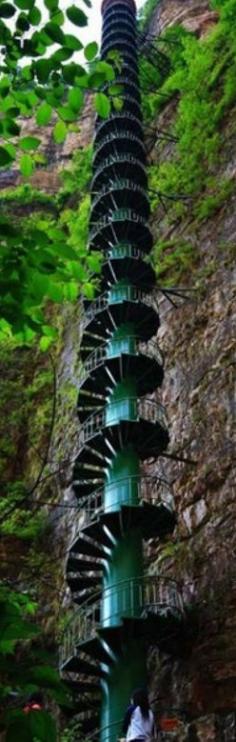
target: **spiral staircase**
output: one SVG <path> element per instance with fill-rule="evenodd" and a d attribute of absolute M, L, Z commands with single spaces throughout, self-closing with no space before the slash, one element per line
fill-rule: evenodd
<path fill-rule="evenodd" d="M 146 546 L 172 532 L 175 525 L 173 499 L 165 483 L 157 476 L 145 475 L 145 463 L 163 453 L 169 442 L 166 414 L 155 393 L 162 383 L 164 372 L 163 356 L 155 338 L 159 325 L 158 306 L 155 291 L 155 274 L 148 259 L 152 246 L 152 238 L 148 224 L 149 206 L 147 191 L 146 159 L 141 116 L 136 34 L 135 7 L 133 0 L 103 0 L 103 28 L 101 55 L 104 59 L 110 50 L 118 49 L 122 56 L 122 66 L 116 82 L 123 86 L 121 111 L 113 110 L 108 119 L 97 118 L 95 128 L 93 170 L 91 189 L 90 248 L 104 253 L 100 295 L 93 301 L 85 301 L 80 356 L 84 365 L 79 384 L 78 413 L 80 424 L 73 485 L 78 502 L 78 521 L 66 564 L 66 579 L 77 607 L 66 629 L 61 647 L 60 666 L 62 674 L 74 692 L 76 713 L 79 717 L 84 739 L 116 742 L 120 732 L 120 722 L 133 687 L 144 684 L 146 676 L 146 653 L 148 645 L 154 645 L 169 653 L 178 651 L 178 642 L 184 619 L 184 610 L 180 591 L 174 581 L 163 576 L 154 577 L 147 575 Z"/>

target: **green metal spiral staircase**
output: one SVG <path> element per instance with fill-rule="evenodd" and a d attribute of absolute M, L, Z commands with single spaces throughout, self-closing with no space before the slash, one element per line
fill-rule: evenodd
<path fill-rule="evenodd" d="M 104 0 L 102 10 L 103 15 L 102 58 L 112 49 L 118 49 L 122 56 L 122 68 L 117 80 L 123 87 L 123 106 L 121 111 L 113 111 L 107 120 L 97 118 L 94 141 L 93 175 L 91 187 L 90 249 L 102 251 L 104 256 L 100 294 L 93 302 L 85 301 L 80 353 L 83 363 L 78 402 L 78 414 L 80 422 L 74 471 L 74 490 L 79 504 L 79 516 L 66 566 L 66 578 L 77 608 L 67 628 L 61 650 L 60 666 L 64 677 L 75 691 L 76 711 L 81 721 L 84 739 L 98 739 L 102 742 L 116 742 L 120 731 L 119 721 L 123 715 L 133 687 L 144 684 L 146 679 L 146 653 L 148 645 L 153 644 L 168 652 L 176 650 L 184 616 L 181 594 L 173 580 L 146 575 L 145 544 L 172 532 L 175 522 L 172 496 L 158 476 L 146 476 L 144 462 L 163 454 L 168 444 L 169 436 L 165 410 L 153 395 L 162 382 L 164 373 L 163 356 L 155 339 L 160 324 L 155 290 L 155 275 L 148 259 L 152 246 L 152 238 L 148 224 L 149 206 L 147 191 L 146 157 L 143 135 L 138 72 L 135 7 L 133 0 Z"/>

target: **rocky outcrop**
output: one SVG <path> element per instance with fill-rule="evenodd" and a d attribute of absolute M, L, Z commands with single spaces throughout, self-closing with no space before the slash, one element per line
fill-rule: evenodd
<path fill-rule="evenodd" d="M 158 336 L 166 357 L 166 370 L 162 398 L 168 412 L 172 434 L 170 450 L 178 460 L 162 459 L 163 470 L 173 484 L 178 520 L 174 537 L 154 550 L 150 547 L 150 572 L 156 574 L 161 570 L 181 581 L 188 614 L 187 624 L 183 628 L 183 645 L 179 657 L 162 656 L 152 649 L 149 660 L 150 682 L 153 698 L 157 698 L 157 711 L 175 715 L 178 723 L 175 731 L 164 739 L 182 742 L 236 742 L 236 571 L 235 566 L 236 544 L 236 519 L 234 449 L 235 409 L 235 283 L 233 272 L 233 259 L 236 241 L 236 197 L 234 193 L 210 216 L 198 223 L 190 212 L 181 221 L 177 219 L 167 223 L 159 209 L 153 216 L 153 233 L 163 239 L 182 240 L 192 246 L 193 260 L 181 284 L 189 290 L 190 301 L 181 302 L 177 309 L 160 294 L 161 327 Z M 61 533 L 70 531 L 74 512 L 70 489 L 71 460 L 76 449 L 75 401 L 70 389 L 76 387 L 77 360 L 76 353 L 79 329 L 79 316 L 65 318 L 58 368 L 59 405 L 51 450 L 59 507 L 51 517 L 58 540 L 59 558 L 63 558 L 66 546 L 60 542 Z M 158 33 L 164 28 L 177 22 L 201 36 L 217 21 L 217 14 L 211 10 L 209 0 L 159 0 L 150 23 L 152 33 Z M 53 192 L 58 186 L 58 173 L 73 149 L 88 143 L 92 136 L 93 124 L 89 100 L 88 110 L 78 135 L 71 133 L 64 145 L 51 151 L 51 168 L 41 168 L 33 177 L 32 183 Z M 217 169 L 221 177 L 235 178 L 236 146 L 235 131 L 236 109 L 224 123 L 224 152 Z M 159 127 L 166 130 L 174 119 L 177 103 L 173 100 L 165 108 L 159 120 Z M 174 145 L 169 143 L 158 154 L 155 147 L 151 153 L 152 160 L 171 158 Z M 61 518 L 60 504 L 63 491 L 69 515 Z M 51 136 L 50 126 L 45 136 L 45 149 Z M 14 173 L 9 173 L 9 182 L 14 180 Z"/>
<path fill-rule="evenodd" d="M 81 115 L 77 131 L 69 131 L 65 140 L 61 145 L 56 144 L 53 137 L 53 128 L 55 124 L 54 120 L 46 126 L 42 127 L 37 125 L 34 118 L 21 119 L 21 136 L 30 135 L 35 136 L 41 140 L 38 152 L 45 156 L 45 164 L 38 166 L 32 176 L 27 180 L 33 187 L 50 194 L 56 193 L 61 185 L 60 173 L 68 164 L 73 154 L 76 150 L 81 149 L 91 141 L 93 133 L 95 112 L 93 105 L 91 96 L 87 95 L 85 102 L 83 113 Z M 12 188 L 22 183 L 23 179 L 16 159 L 16 161 L 10 170 L 5 169 L 0 171 L 0 189 Z"/>
<path fill-rule="evenodd" d="M 234 465 L 235 457 L 235 279 L 233 258 L 236 240 L 236 197 L 233 193 L 213 214 L 198 222 L 190 205 L 185 218 L 164 219 L 160 207 L 153 216 L 153 230 L 157 238 L 172 244 L 184 242 L 192 246 L 192 261 L 180 284 L 189 290 L 189 299 L 176 309 L 166 298 L 160 298 L 161 328 L 158 335 L 165 353 L 166 371 L 161 397 L 168 411 L 172 433 L 171 452 L 189 463 L 163 459 L 163 469 L 173 483 L 178 520 L 174 539 L 152 553 L 151 572 L 155 574 L 161 570 L 175 577 L 182 583 L 184 599 L 189 611 L 187 624 L 183 631 L 182 657 L 178 659 L 160 656 L 153 650 L 150 657 L 150 673 L 153 696 L 160 698 L 156 709 L 173 712 L 180 723 L 168 738 L 186 742 L 198 741 L 233 742 L 236 738 L 236 579 L 236 507 L 234 491 L 235 473 Z M 210 3 L 193 0 L 185 3 L 160 0 L 150 25 L 159 30 L 178 21 L 200 35 L 216 17 L 209 9 Z M 236 112 L 234 108 L 225 122 L 222 137 L 224 144 L 218 170 L 219 177 L 234 177 L 236 144 L 233 132 Z M 157 122 L 161 129 L 168 129 L 175 117 L 176 103 L 173 99 L 163 111 Z M 151 154 L 152 162 L 161 162 L 172 157 L 175 145 L 167 143 L 159 153 L 155 147 Z M 165 276 L 159 281 L 165 283 Z"/>
<path fill-rule="evenodd" d="M 214 11 L 210 10 L 208 0 L 201 0 L 200 2 L 195 0 L 171 0 L 167 3 L 166 0 L 159 0 L 152 16 L 150 26 L 150 30 L 153 34 L 162 32 L 166 27 L 170 27 L 176 24 L 181 24 L 189 31 L 196 32 L 200 35 L 202 35 L 208 31 L 216 21 L 219 15 Z"/>

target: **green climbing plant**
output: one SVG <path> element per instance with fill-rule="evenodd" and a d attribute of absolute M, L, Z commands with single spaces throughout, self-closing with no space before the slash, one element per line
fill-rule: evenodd
<path fill-rule="evenodd" d="M 47 742 L 56 742 L 57 736 L 55 721 L 47 711 L 34 712 L 26 714 L 22 711 L 27 694 L 40 690 L 50 698 L 59 703 L 70 704 L 66 688 L 61 681 L 56 670 L 49 665 L 47 655 L 37 645 L 36 639 L 40 637 L 41 631 L 34 621 L 34 617 L 37 607 L 29 595 L 16 592 L 6 587 L 0 586 L 0 700 L 1 704 L 0 725 L 0 730 L 4 731 L 6 742 L 12 742 L 18 738 L 21 742 Z"/>
<path fill-rule="evenodd" d="M 222 2 L 213 2 L 212 7 L 219 9 L 219 21 L 207 35 L 199 40 L 181 27 L 170 27 L 161 39 L 170 60 L 170 70 L 162 84 L 146 96 L 144 104 L 144 111 L 147 127 L 149 121 L 158 120 L 158 116 L 165 111 L 167 105 L 172 106 L 171 127 L 168 132 L 177 139 L 172 148 L 173 155 L 162 160 L 161 151 L 164 145 L 160 142 L 156 145 L 160 154 L 160 160 L 157 165 L 152 165 L 150 169 L 150 184 L 152 189 L 168 195 L 182 194 L 196 198 L 200 195 L 204 200 L 204 191 L 209 190 L 215 195 L 213 181 L 215 170 L 221 164 L 222 137 L 221 126 L 230 109 L 235 104 L 236 88 L 235 62 L 236 34 L 232 18 L 236 10 L 235 0 L 226 0 Z M 169 214 L 179 216 L 185 211 L 182 204 L 173 204 Z M 158 197 L 152 197 L 152 204 L 155 209 Z"/>
<path fill-rule="evenodd" d="M 22 119 L 33 118 L 39 131 L 50 123 L 53 128 L 53 137 L 57 145 L 63 144 L 68 131 L 76 130 L 87 90 L 93 92 L 96 112 L 102 117 L 106 117 L 119 100 L 112 90 L 117 71 L 120 67 L 119 55 L 113 52 L 102 62 L 98 56 L 98 45 L 92 41 L 84 47 L 78 36 L 78 28 L 86 27 L 88 20 L 86 8 L 68 4 L 62 8 L 58 0 L 45 0 L 43 5 L 38 6 L 36 0 L 16 0 L 0 3 L 0 42 L 2 46 L 2 57 L 0 67 L 0 169 L 10 169 L 15 159 L 23 179 L 29 179 L 38 167 L 48 162 L 42 150 L 42 137 L 22 134 Z M 42 338 L 42 349 L 46 350 L 55 337 L 55 330 L 45 319 L 45 307 L 48 301 L 55 303 L 75 301 L 79 293 L 83 293 L 83 286 L 92 283 L 91 270 L 83 249 L 81 254 L 79 241 L 73 248 L 68 241 L 68 232 L 65 224 L 59 228 L 46 219 L 42 220 L 40 225 L 28 224 L 26 233 L 19 220 L 12 222 L 7 211 L 0 210 L 0 289 L 1 293 L 0 310 L 0 340 L 12 338 L 16 345 L 31 343 L 37 336 Z M 15 198 L 23 202 L 28 190 L 23 185 Z M 76 273 L 75 265 L 81 266 L 82 280 Z M 82 62 L 78 62 L 78 51 L 83 55 Z M 86 0 L 87 9 L 91 6 L 90 0 Z M 64 29 L 69 22 L 69 32 Z M 32 203 L 33 193 L 28 193 Z"/>

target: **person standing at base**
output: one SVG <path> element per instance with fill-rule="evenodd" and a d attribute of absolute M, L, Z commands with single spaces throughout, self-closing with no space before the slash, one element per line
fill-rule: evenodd
<path fill-rule="evenodd" d="M 124 718 L 122 732 L 125 737 L 125 742 L 150 742 L 154 739 L 157 739 L 156 729 L 153 712 L 150 707 L 148 697 L 146 691 L 143 689 L 138 689 L 132 693 L 132 700 L 131 704 L 128 708 Z"/>

